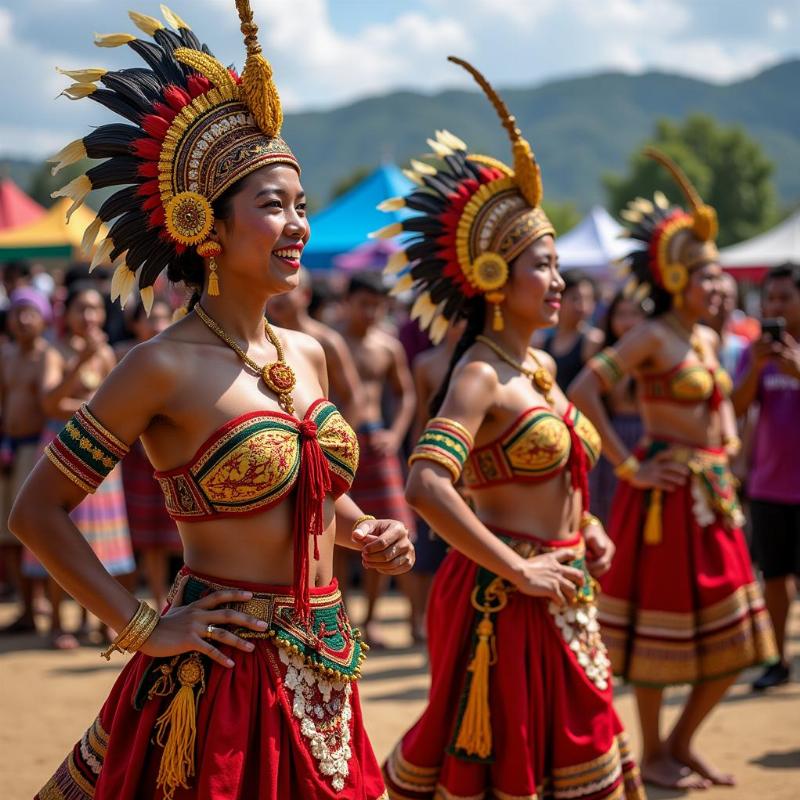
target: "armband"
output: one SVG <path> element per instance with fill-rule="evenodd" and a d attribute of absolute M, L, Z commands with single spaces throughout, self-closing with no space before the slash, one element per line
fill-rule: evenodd
<path fill-rule="evenodd" d="M 608 390 L 624 377 L 624 371 L 619 361 L 619 357 L 616 351 L 613 347 L 608 347 L 597 354 L 587 362 L 587 366 L 591 369 L 600 381 L 604 389 Z"/>
<path fill-rule="evenodd" d="M 45 449 L 46 456 L 63 474 L 88 493 L 94 493 L 105 478 L 122 458 L 128 453 L 130 448 L 111 433 L 95 418 L 84 404 L 79 411 L 69 420 L 59 434 Z"/>
<path fill-rule="evenodd" d="M 435 417 L 430 420 L 409 459 L 409 466 L 418 460 L 428 460 L 439 464 L 446 468 L 451 474 L 455 483 L 460 476 L 461 472 L 474 443 L 473 437 L 465 427 L 456 421 L 443 417 Z"/>

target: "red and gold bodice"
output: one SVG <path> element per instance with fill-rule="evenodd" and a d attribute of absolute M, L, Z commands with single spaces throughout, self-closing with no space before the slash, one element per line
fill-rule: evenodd
<path fill-rule="evenodd" d="M 731 378 L 725 370 L 718 366 L 712 369 L 702 364 L 683 361 L 671 369 L 660 373 L 643 374 L 640 380 L 641 384 L 642 400 L 646 402 L 669 402 L 683 404 L 710 402 L 716 407 L 721 399 L 729 397 L 732 390 Z"/>
<path fill-rule="evenodd" d="M 462 473 L 464 485 L 470 489 L 480 489 L 491 486 L 519 482 L 537 482 L 546 480 L 568 468 L 576 468 L 579 454 L 572 451 L 578 445 L 586 457 L 578 460 L 589 469 L 597 462 L 601 448 L 601 439 L 591 422 L 571 404 L 563 417 L 546 407 L 533 407 L 522 412 L 507 430 L 493 441 L 475 448 L 470 452 Z"/>
<path fill-rule="evenodd" d="M 324 458 L 333 497 L 337 497 L 349 489 L 358 466 L 359 450 L 356 435 L 332 403 L 319 399 L 310 406 L 303 419 L 275 411 L 258 411 L 244 414 L 232 420 L 211 435 L 186 465 L 167 471 L 158 471 L 154 474 L 164 493 L 168 512 L 175 520 L 194 521 L 262 512 L 284 499 L 296 485 L 301 468 L 302 441 L 304 437 L 316 438 Z"/>

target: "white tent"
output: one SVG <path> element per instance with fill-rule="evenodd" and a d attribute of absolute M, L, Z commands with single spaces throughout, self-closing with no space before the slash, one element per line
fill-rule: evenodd
<path fill-rule="evenodd" d="M 800 209 L 774 228 L 750 239 L 723 249 L 720 253 L 720 262 L 725 269 L 738 278 L 759 278 L 766 269 L 788 262 L 800 263 Z"/>
<path fill-rule="evenodd" d="M 631 241 L 620 237 L 624 229 L 602 206 L 594 206 L 580 223 L 565 235 L 557 238 L 556 243 L 561 269 L 579 268 L 599 278 L 609 278 L 615 276 L 614 261 L 625 256 L 631 250 Z"/>

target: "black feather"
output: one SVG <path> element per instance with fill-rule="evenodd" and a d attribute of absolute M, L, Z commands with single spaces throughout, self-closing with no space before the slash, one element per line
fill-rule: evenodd
<path fill-rule="evenodd" d="M 136 212 L 143 213 L 141 207 L 143 198 L 137 194 L 138 186 L 132 185 L 124 188 L 116 192 L 104 201 L 98 212 L 98 216 L 105 222 L 109 222 L 119 216 L 128 212 Z"/>
<path fill-rule="evenodd" d="M 130 144 L 144 134 L 140 128 L 122 123 L 111 123 L 97 128 L 84 137 L 83 141 L 88 158 L 106 158 L 117 155 L 130 155 Z"/>
<path fill-rule="evenodd" d="M 86 174 L 90 178 L 93 189 L 105 188 L 111 186 L 140 183 L 144 181 L 138 174 L 139 160 L 131 156 L 115 156 L 89 169 Z"/>

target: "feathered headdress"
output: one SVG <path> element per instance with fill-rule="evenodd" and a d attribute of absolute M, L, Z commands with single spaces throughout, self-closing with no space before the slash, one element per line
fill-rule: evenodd
<path fill-rule="evenodd" d="M 73 200 L 67 216 L 80 206 L 91 190 L 114 186 L 124 186 L 106 200 L 83 236 L 83 250 L 91 250 L 103 223 L 110 223 L 109 235 L 97 246 L 92 265 L 111 259 L 116 267 L 112 282 L 112 300 L 118 296 L 123 304 L 137 283 L 148 312 L 153 298 L 152 285 L 166 265 L 190 247 L 202 247 L 214 225 L 212 203 L 237 181 L 263 165 L 279 162 L 300 169 L 294 156 L 279 134 L 282 122 L 281 106 L 269 64 L 261 53 L 249 0 L 235 0 L 248 56 L 242 76 L 221 64 L 179 16 L 162 4 L 161 10 L 168 27 L 156 18 L 130 11 L 129 17 L 153 42 L 122 33 L 95 36 L 99 47 L 130 46 L 147 66 L 110 72 L 101 68 L 59 71 L 76 81 L 63 92 L 72 99 L 92 98 L 128 121 L 104 125 L 66 147 L 54 157 L 53 173 L 84 158 L 106 159 L 53 194 Z"/>
<path fill-rule="evenodd" d="M 692 267 L 717 257 L 718 253 L 714 240 L 718 230 L 717 216 L 714 208 L 704 203 L 695 188 L 678 165 L 662 152 L 652 147 L 647 147 L 643 153 L 661 164 L 673 178 L 683 193 L 690 207 L 689 214 L 678 206 L 671 207 L 662 192 L 656 192 L 652 201 L 637 197 L 622 213 L 622 217 L 632 224 L 627 236 L 644 243 L 645 248 L 631 253 L 624 261 L 631 275 L 626 288 L 627 295 L 634 294 L 641 300 L 648 295 L 653 284 L 674 295 L 674 302 L 679 305 Z M 686 252 L 686 244 L 703 243 L 700 252 L 694 252 L 691 259 Z"/>
<path fill-rule="evenodd" d="M 435 164 L 413 160 L 405 173 L 418 187 L 407 196 L 386 201 L 379 206 L 381 210 L 390 211 L 405 207 L 420 213 L 378 231 L 375 236 L 389 238 L 406 231 L 413 235 L 402 243 L 404 249 L 392 256 L 384 273 L 399 277 L 392 291 L 396 293 L 415 287 L 417 295 L 411 314 L 436 343 L 441 340 L 449 325 L 461 315 L 466 302 L 481 293 L 494 307 L 494 326 L 503 327 L 499 306 L 504 298 L 503 288 L 508 280 L 509 263 L 533 241 L 555 231 L 540 205 L 543 194 L 540 171 L 530 147 L 503 101 L 481 73 L 467 62 L 451 56 L 449 60 L 469 71 L 493 105 L 511 141 L 514 169 L 491 157 L 468 153 L 465 143 L 448 131 L 437 131 L 434 139 L 428 139 Z"/>

